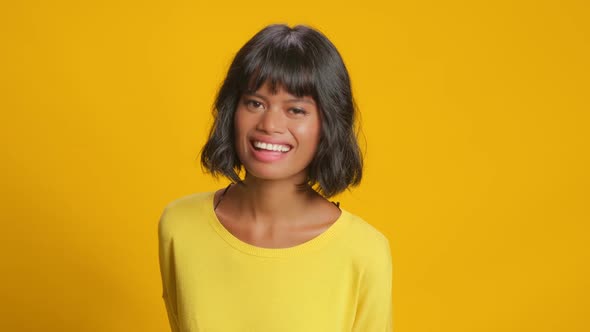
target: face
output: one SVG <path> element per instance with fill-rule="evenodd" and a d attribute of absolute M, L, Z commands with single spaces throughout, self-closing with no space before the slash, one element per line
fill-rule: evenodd
<path fill-rule="evenodd" d="M 266 82 L 255 93 L 242 95 L 235 113 L 234 123 L 237 154 L 249 177 L 253 176 L 261 179 L 274 180 L 291 179 L 300 183 L 305 181 L 307 173 L 307 168 L 314 156 L 319 142 L 321 124 L 319 111 L 315 102 L 312 97 L 297 97 L 280 88 L 273 95 Z"/>

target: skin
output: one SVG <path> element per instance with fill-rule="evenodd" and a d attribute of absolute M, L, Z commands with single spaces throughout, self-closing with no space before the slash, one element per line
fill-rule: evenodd
<path fill-rule="evenodd" d="M 265 84 L 253 94 L 243 95 L 236 110 L 234 125 L 236 141 L 236 151 L 246 170 L 246 175 L 242 185 L 232 185 L 225 195 L 215 211 L 221 223 L 235 236 L 245 242 L 256 246 L 268 248 L 282 248 L 291 247 L 308 241 L 327 230 L 340 216 L 341 211 L 333 204 L 309 187 L 305 191 L 297 190 L 296 185 L 305 181 L 307 174 L 307 168 L 313 158 L 319 142 L 321 128 L 320 113 L 314 100 L 310 97 L 299 98 L 279 88 L 274 95 L 266 83 Z M 254 154 L 251 141 L 255 140 L 281 142 L 291 146 L 291 150 L 279 160 L 270 162 L 258 160 Z M 223 188 L 215 193 L 215 203 L 219 200 Z"/>

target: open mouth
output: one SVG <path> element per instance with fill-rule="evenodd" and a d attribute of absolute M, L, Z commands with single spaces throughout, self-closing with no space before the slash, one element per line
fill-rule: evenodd
<path fill-rule="evenodd" d="M 258 151 L 269 152 L 275 152 L 286 153 L 290 151 L 292 147 L 290 145 L 286 144 L 275 144 L 258 141 L 254 140 L 255 141 L 251 141 L 251 143 L 254 149 Z"/>

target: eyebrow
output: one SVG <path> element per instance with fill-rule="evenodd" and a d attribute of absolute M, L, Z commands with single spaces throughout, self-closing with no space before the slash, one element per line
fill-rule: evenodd
<path fill-rule="evenodd" d="M 315 105 L 315 101 L 313 99 L 305 98 L 294 98 L 290 99 L 284 101 L 286 102 L 302 102 L 307 103 L 313 105 Z M 260 98 L 266 101 L 268 99 L 263 96 L 254 92 L 245 92 L 244 95 L 253 96 Z"/>

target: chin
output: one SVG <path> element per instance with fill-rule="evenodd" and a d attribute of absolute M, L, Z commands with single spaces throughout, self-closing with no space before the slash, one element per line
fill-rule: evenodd
<path fill-rule="evenodd" d="M 260 168 L 247 168 L 247 176 L 253 178 L 261 180 L 275 181 L 292 179 L 293 180 L 297 180 L 301 178 L 300 182 L 304 181 L 306 174 L 289 172 L 284 170 L 274 169 L 270 169 L 269 167 L 265 167 L 262 169 Z"/>

